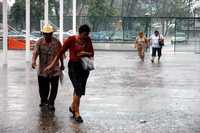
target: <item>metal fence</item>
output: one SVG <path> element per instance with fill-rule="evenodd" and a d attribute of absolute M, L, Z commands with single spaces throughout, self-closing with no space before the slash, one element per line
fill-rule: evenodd
<path fill-rule="evenodd" d="M 88 16 L 77 16 L 77 28 L 83 24 L 89 24 L 92 30 L 91 35 L 94 42 L 133 42 L 137 36 L 138 32 L 143 31 L 148 38 L 155 30 L 157 30 L 164 35 L 166 44 L 172 46 L 174 51 L 193 52 L 200 52 L 200 18 L 172 17 L 104 17 L 98 16 L 94 17 Z M 24 31 L 25 27 L 25 23 L 20 23 L 13 21 L 9 19 L 8 24 L 12 27 L 9 32 L 12 32 L 12 28 L 13 28 L 20 32 L 20 33 Z M 64 16 L 64 32 L 66 33 L 72 31 L 72 16 Z M 40 20 L 36 21 L 33 16 L 31 20 L 31 31 L 36 34 L 40 29 Z M 49 18 L 51 23 L 55 24 L 55 27 L 59 27 L 59 18 L 55 16 L 50 16 Z"/>

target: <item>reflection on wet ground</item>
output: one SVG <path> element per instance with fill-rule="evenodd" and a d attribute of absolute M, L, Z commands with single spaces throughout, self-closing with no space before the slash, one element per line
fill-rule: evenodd
<path fill-rule="evenodd" d="M 137 53 L 127 52 L 96 52 L 95 60 L 96 70 L 92 72 L 88 81 L 87 90 L 87 95 L 82 98 L 81 109 L 81 113 L 84 120 L 84 124 L 78 124 L 72 119 L 68 110 L 71 100 L 72 86 L 67 74 L 67 68 L 63 86 L 59 87 L 58 95 L 56 101 L 56 109 L 55 113 L 50 112 L 46 109 L 40 110 L 39 106 L 39 100 L 37 78 L 37 72 L 31 69 L 30 64 L 27 64 L 23 61 L 25 57 L 24 52 L 16 51 L 9 51 L 9 66 L 4 66 L 0 65 L 0 133 L 200 133 L 200 114 L 199 110 L 200 100 L 200 55 L 181 53 L 171 54 L 166 52 L 160 64 L 156 63 L 154 64 L 150 63 L 148 54 L 144 63 L 140 62 L 137 57 Z M 0 57 L 2 61 L 2 52 Z"/>

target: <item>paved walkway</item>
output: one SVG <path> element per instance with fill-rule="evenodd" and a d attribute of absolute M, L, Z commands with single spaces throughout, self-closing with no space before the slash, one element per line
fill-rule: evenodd
<path fill-rule="evenodd" d="M 200 133 L 200 113 L 199 109 L 200 103 L 200 55 L 191 53 L 180 53 L 172 54 L 168 53 L 164 54 L 161 63 L 150 64 L 148 54 L 144 63 L 139 61 L 136 53 L 130 52 L 96 52 L 96 70 L 91 73 L 87 87 L 87 95 L 82 98 L 81 112 L 84 119 L 84 124 L 76 124 L 70 117 L 68 110 L 71 100 L 72 86 L 67 75 L 67 68 L 63 87 L 60 87 L 56 101 L 56 110 L 54 114 L 47 112 L 42 113 L 38 107 L 39 101 L 37 78 L 36 71 L 31 69 L 29 65 L 25 64 L 23 60 L 25 56 L 24 52 L 16 51 L 10 51 L 8 55 L 9 57 L 9 67 L 0 66 L 0 133 Z M 2 64 L 2 52 L 0 52 L 0 61 Z"/>

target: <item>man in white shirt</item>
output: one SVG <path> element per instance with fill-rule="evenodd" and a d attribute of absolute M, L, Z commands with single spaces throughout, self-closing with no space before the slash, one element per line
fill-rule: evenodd
<path fill-rule="evenodd" d="M 158 62 L 160 62 L 160 58 L 162 55 L 162 45 L 160 45 L 160 42 L 164 44 L 164 39 L 162 35 L 157 31 L 155 31 L 153 35 L 152 34 L 149 40 L 150 40 L 150 43 L 152 47 L 152 59 L 151 60 L 153 64 L 154 62 L 154 60 L 156 56 L 156 53 L 158 53 Z"/>

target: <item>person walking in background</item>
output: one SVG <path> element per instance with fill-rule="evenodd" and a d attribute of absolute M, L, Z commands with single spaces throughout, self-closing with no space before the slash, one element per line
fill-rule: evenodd
<path fill-rule="evenodd" d="M 139 32 L 138 36 L 136 37 L 135 48 L 137 48 L 138 52 L 138 54 L 141 60 L 144 61 L 145 54 L 145 50 L 148 44 L 148 41 L 144 34 L 144 32 Z"/>
<path fill-rule="evenodd" d="M 57 62 L 50 72 L 46 73 L 44 70 L 52 61 L 56 55 L 59 50 L 60 50 L 62 46 L 59 40 L 53 37 L 53 31 L 54 31 L 52 26 L 48 24 L 49 25 L 44 25 L 44 27 L 42 29 L 43 38 L 39 39 L 36 43 L 36 46 L 33 52 L 32 63 L 32 68 L 35 69 L 36 67 L 36 62 L 38 55 L 39 57 L 39 65 L 38 76 L 39 92 L 41 100 L 40 107 L 44 107 L 47 106 L 49 110 L 54 111 L 55 111 L 54 102 L 56 98 L 57 94 L 59 81 L 59 77 L 61 73 L 61 70 L 64 70 L 63 59 L 61 55 L 60 57 L 60 61 L 61 65 L 60 67 L 59 62 Z"/>
<path fill-rule="evenodd" d="M 154 60 L 156 56 L 156 52 L 158 55 L 158 64 L 160 61 L 160 59 L 162 55 L 162 48 L 164 45 L 164 40 L 163 36 L 158 32 L 160 31 L 155 31 L 153 35 L 151 35 L 149 39 L 150 43 L 150 44 L 152 47 L 152 57 L 151 62 L 154 63 Z"/>
<path fill-rule="evenodd" d="M 88 71 L 90 70 L 85 70 L 83 66 L 82 61 L 81 59 L 84 57 L 93 58 L 94 54 L 93 45 L 92 47 L 92 42 L 89 36 L 90 30 L 89 26 L 87 25 L 81 25 L 79 29 L 79 35 L 75 35 L 70 37 L 64 41 L 64 44 L 62 48 L 59 52 L 55 57 L 53 61 L 53 62 L 44 70 L 48 72 L 49 71 L 53 68 L 58 61 L 59 58 L 69 49 L 70 58 L 68 64 L 68 71 L 69 77 L 72 83 L 74 88 L 73 98 L 70 108 L 69 106 L 69 110 L 73 115 L 73 117 L 77 122 L 82 123 L 83 121 L 82 117 L 81 117 L 79 109 L 80 105 L 80 100 L 82 95 L 85 95 L 86 85 L 87 80 L 90 72 Z"/>

